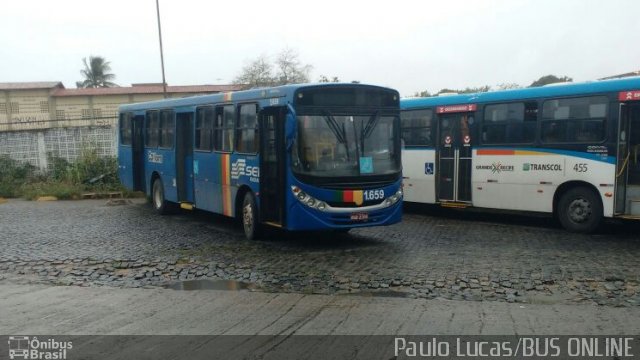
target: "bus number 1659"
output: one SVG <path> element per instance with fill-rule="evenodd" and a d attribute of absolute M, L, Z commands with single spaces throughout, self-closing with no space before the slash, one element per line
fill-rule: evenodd
<path fill-rule="evenodd" d="M 384 190 L 380 189 L 378 190 L 372 190 L 364 191 L 363 195 L 365 201 L 378 200 L 380 200 L 384 198 Z"/>

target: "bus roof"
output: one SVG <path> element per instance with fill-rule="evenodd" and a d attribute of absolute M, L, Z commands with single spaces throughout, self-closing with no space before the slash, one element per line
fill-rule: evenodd
<path fill-rule="evenodd" d="M 195 96 L 157 100 L 146 102 L 120 105 L 119 112 L 136 111 L 141 111 L 151 109 L 171 108 L 230 102 L 231 101 L 241 101 L 264 100 L 271 98 L 286 98 L 289 103 L 293 100 L 294 93 L 298 90 L 304 88 L 333 87 L 360 87 L 377 88 L 381 90 L 396 91 L 392 89 L 373 85 L 350 83 L 313 83 L 309 84 L 295 84 L 279 86 L 275 87 L 259 88 L 241 91 Z"/>
<path fill-rule="evenodd" d="M 531 88 L 504 90 L 494 91 L 479 93 L 455 95 L 440 97 L 417 98 L 401 99 L 401 109 L 411 109 L 444 105 L 483 103 L 502 101 L 508 101 L 539 98 L 568 96 L 575 95 L 640 90 L 640 77 L 630 77 L 628 78 L 576 83 L 559 84 L 552 86 L 546 86 Z"/>

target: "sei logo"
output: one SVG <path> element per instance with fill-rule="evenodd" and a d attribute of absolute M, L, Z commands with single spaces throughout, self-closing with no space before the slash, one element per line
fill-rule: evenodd
<path fill-rule="evenodd" d="M 255 166 L 247 165 L 245 159 L 237 159 L 231 166 L 231 179 L 238 179 L 242 176 L 249 176 L 249 180 L 253 182 L 259 182 L 259 167 Z"/>
<path fill-rule="evenodd" d="M 246 166 L 243 174 L 251 177 L 259 177 L 259 167 L 255 166 Z"/>

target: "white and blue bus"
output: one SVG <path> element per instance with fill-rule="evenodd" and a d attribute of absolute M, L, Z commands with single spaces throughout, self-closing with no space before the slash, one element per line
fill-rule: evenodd
<path fill-rule="evenodd" d="M 449 207 L 469 207 L 549 213 L 553 213 L 567 230 L 578 232 L 593 232 L 605 217 L 640 219 L 640 77 L 630 78 L 471 94 L 405 99 L 401 100 L 401 117 L 404 147 L 403 152 L 404 200 L 409 202 L 438 204 Z"/>
<path fill-rule="evenodd" d="M 118 155 L 120 180 L 128 189 L 146 192 L 158 213 L 165 214 L 178 207 L 189 209 L 196 208 L 241 219 L 246 237 L 256 239 L 263 224 L 290 230 L 332 230 L 347 231 L 351 228 L 393 224 L 401 220 L 401 151 L 398 91 L 386 88 L 357 84 L 323 84 L 318 85 L 293 85 L 228 93 L 123 105 L 119 110 L 119 138 Z"/>

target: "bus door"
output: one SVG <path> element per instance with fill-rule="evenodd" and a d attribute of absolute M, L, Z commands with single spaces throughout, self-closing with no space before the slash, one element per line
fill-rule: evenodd
<path fill-rule="evenodd" d="M 137 115 L 132 118 L 132 165 L 133 189 L 137 191 L 145 191 L 145 170 L 144 147 L 144 140 L 143 133 L 145 115 Z"/>
<path fill-rule="evenodd" d="M 178 202 L 183 202 L 194 203 L 194 174 L 193 147 L 194 125 L 194 114 L 190 112 L 188 113 L 176 113 L 176 182 L 178 198 Z"/>
<path fill-rule="evenodd" d="M 628 104 L 629 132 L 629 149 L 628 172 L 628 185 L 633 186 L 640 186 L 640 102 Z"/>
<path fill-rule="evenodd" d="M 473 112 L 476 108 L 475 104 L 455 106 L 438 107 L 439 119 L 439 137 L 438 154 L 439 164 L 437 178 L 438 184 L 438 200 L 442 202 L 452 201 L 457 202 L 471 202 L 472 145 L 472 133 L 469 128 L 473 123 Z M 461 109 L 465 112 L 455 112 Z"/>
<path fill-rule="evenodd" d="M 286 175 L 285 170 L 285 162 L 284 129 L 285 115 L 284 108 L 265 108 L 260 113 L 260 132 L 261 136 L 260 153 L 260 210 L 262 222 L 270 223 L 271 225 L 284 226 L 284 212 Z"/>
<path fill-rule="evenodd" d="M 640 91 L 631 91 L 629 92 L 621 92 L 619 95 L 620 105 L 617 147 L 617 157 L 615 199 L 615 214 L 629 214 L 640 215 L 640 100 Z"/>

